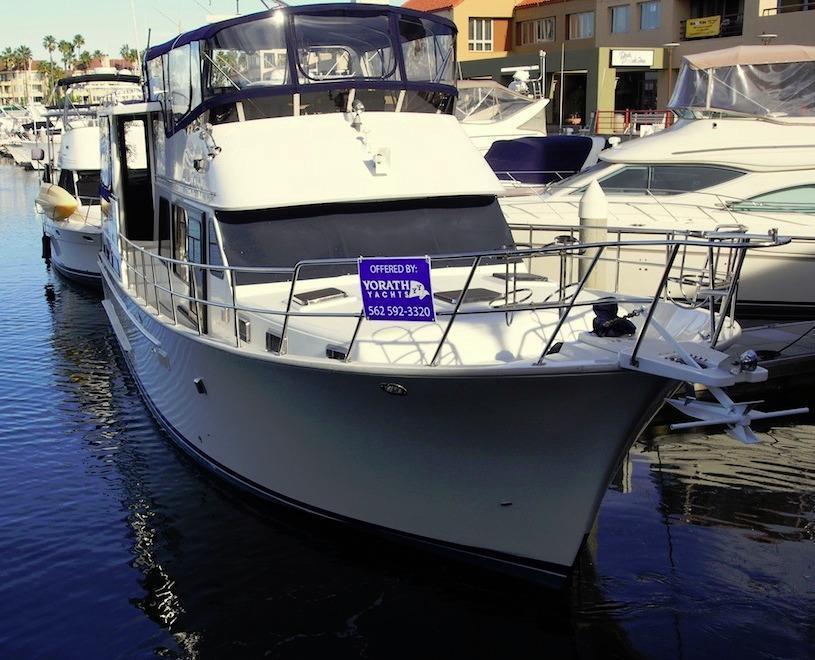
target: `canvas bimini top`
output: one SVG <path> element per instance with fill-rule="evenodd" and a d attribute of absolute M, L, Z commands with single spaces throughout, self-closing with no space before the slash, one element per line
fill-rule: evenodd
<path fill-rule="evenodd" d="M 723 114 L 764 117 L 777 119 L 792 118 L 815 118 L 815 48 L 808 46 L 785 45 L 769 46 L 741 46 L 685 56 L 669 106 L 683 115 Z"/>
<path fill-rule="evenodd" d="M 149 99 L 163 103 L 168 135 L 183 128 L 208 109 L 214 112 L 214 121 L 233 121 L 247 109 L 250 113 L 245 119 L 349 110 L 355 96 L 370 110 L 452 112 L 455 95 L 455 25 L 446 19 L 407 9 L 378 5 L 352 4 L 326 4 L 270 10 L 207 25 L 147 50 L 146 59 Z"/>

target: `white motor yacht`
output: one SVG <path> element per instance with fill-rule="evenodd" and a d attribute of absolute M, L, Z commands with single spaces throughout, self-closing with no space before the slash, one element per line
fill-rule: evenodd
<path fill-rule="evenodd" d="M 808 46 L 741 46 L 685 57 L 670 105 L 680 117 L 670 129 L 603 151 L 596 167 L 543 190 L 518 188 L 501 202 L 509 222 L 518 227 L 517 240 L 539 243 L 547 243 L 565 227 L 578 225 L 579 202 L 589 183 L 596 180 L 610 198 L 608 223 L 632 237 L 638 230 L 705 231 L 742 225 L 750 231 L 763 233 L 773 228 L 798 239 L 783 249 L 754 256 L 746 266 L 739 293 L 739 312 L 761 317 L 800 316 L 811 317 L 815 311 L 815 287 L 798 287 L 793 283 L 815 279 L 815 97 L 815 48 Z M 635 290 L 639 281 L 642 292 L 651 290 L 655 279 L 639 273 L 628 284 Z"/>
<path fill-rule="evenodd" d="M 559 583 L 568 574 L 619 460 L 677 380 L 701 380 L 728 401 L 721 387 L 767 377 L 749 358 L 737 363 L 719 351 L 741 334 L 728 312 L 746 247 L 784 242 L 741 233 L 658 242 L 671 263 L 688 244 L 720 254 L 706 307 L 679 306 L 655 296 L 634 298 L 590 287 L 605 244 L 522 250 L 515 246 L 496 197 L 501 185 L 453 117 L 455 24 L 441 17 L 383 5 L 339 4 L 283 8 L 214 23 L 152 48 L 146 54 L 150 98 L 145 103 L 101 107 L 103 195 L 109 202 L 100 257 L 106 310 L 117 341 L 150 410 L 179 445 L 220 476 L 271 500 L 320 516 L 424 544 L 501 569 Z M 705 409 L 705 403 L 683 400 L 678 404 L 750 441 L 747 406 Z M 526 262 L 570 257 L 584 265 L 579 284 L 532 275 Z M 134 157 L 137 138 L 149 145 L 147 163 Z"/>
<path fill-rule="evenodd" d="M 495 141 L 534 136 L 539 137 L 546 135 L 546 124 L 545 109 L 549 102 L 548 98 L 534 99 L 513 91 L 493 80 L 459 80 L 457 84 L 458 92 L 455 113 L 465 131 L 482 155 L 486 154 Z"/>
<path fill-rule="evenodd" d="M 51 112 L 50 116 L 59 117 L 63 127 L 61 141 L 50 140 L 35 162 L 46 162 L 47 166 L 35 205 L 43 223 L 43 255 L 62 275 L 85 284 L 101 286 L 101 276 L 98 265 L 98 255 L 101 249 L 101 230 L 103 207 L 99 192 L 100 180 L 100 135 L 95 106 L 74 107 L 70 100 L 72 88 L 91 82 L 108 82 L 127 83 L 129 87 L 123 87 L 123 92 L 132 97 L 134 91 L 139 91 L 140 80 L 137 76 L 116 74 L 87 74 L 58 80 L 57 86 L 63 90 L 64 104 L 62 110 Z M 140 158 L 146 165 L 146 154 L 143 150 L 131 154 L 131 158 Z"/>

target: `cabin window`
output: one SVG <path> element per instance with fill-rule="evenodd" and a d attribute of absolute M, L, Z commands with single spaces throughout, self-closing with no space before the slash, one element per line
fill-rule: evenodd
<path fill-rule="evenodd" d="M 199 264 L 204 263 L 203 244 L 203 230 L 206 220 L 206 215 L 193 212 L 188 215 L 187 230 L 187 258 L 189 262 Z M 206 288 L 205 283 L 206 269 L 190 265 L 189 270 L 192 275 L 190 285 L 190 295 L 202 300 L 206 298 Z M 190 302 L 190 310 L 195 310 L 198 306 Z M 205 326 L 201 331 L 206 332 Z M 206 316 L 201 313 L 201 317 Z"/>
<path fill-rule="evenodd" d="M 76 184 L 77 190 L 77 195 L 84 205 L 99 205 L 100 185 L 100 175 L 99 171 L 92 170 L 88 171 L 78 171 Z"/>
<path fill-rule="evenodd" d="M 633 166 L 624 168 L 599 181 L 601 188 L 607 192 L 613 192 L 622 193 L 635 192 L 639 193 L 647 191 L 648 187 L 648 166 Z"/>
<path fill-rule="evenodd" d="M 670 193 L 691 192 L 712 187 L 742 176 L 744 172 L 737 170 L 722 167 L 687 165 L 660 165 L 651 167 L 651 173 L 649 188 L 652 193 L 660 193 L 664 191 Z"/>
<path fill-rule="evenodd" d="M 189 62 L 190 68 L 190 105 L 191 109 L 200 106 L 202 102 L 201 75 L 201 68 L 200 47 L 198 42 L 194 42 L 190 44 L 190 58 Z"/>
<path fill-rule="evenodd" d="M 399 29 L 401 44 L 407 79 L 413 81 L 430 81 L 450 84 L 454 84 L 454 72 L 455 58 L 454 41 L 451 28 L 425 19 L 404 16 L 400 18 Z"/>
<path fill-rule="evenodd" d="M 399 79 L 393 45 L 389 32 L 389 17 L 385 12 L 355 13 L 351 18 L 339 10 L 335 14 L 323 12 L 318 16 L 303 14 L 293 16 L 294 29 L 297 45 L 297 59 L 300 83 L 350 79 Z"/>
<path fill-rule="evenodd" d="M 220 245 L 218 240 L 217 231 L 215 224 L 215 220 L 211 219 L 208 224 L 208 259 L 207 264 L 215 266 L 220 266 L 224 263 L 222 258 Z M 211 275 L 220 279 L 224 278 L 224 270 L 209 270 Z"/>
<path fill-rule="evenodd" d="M 721 184 L 743 175 L 742 171 L 723 167 L 695 165 L 639 165 L 625 167 L 598 181 L 600 185 L 607 193 L 629 194 L 633 193 L 638 194 L 647 193 L 661 195 L 667 195 L 698 191 Z"/>
<path fill-rule="evenodd" d="M 810 213 L 815 213 L 815 185 L 807 184 L 803 185 L 790 187 L 760 194 L 749 199 L 731 204 L 729 208 L 739 211 L 764 211 Z"/>
<path fill-rule="evenodd" d="M 494 250 L 514 246 L 513 238 L 496 198 L 476 196 L 369 202 L 353 202 L 243 211 L 218 211 L 216 216 L 228 265 L 235 267 L 262 265 L 277 268 L 292 268 L 301 260 L 348 258 L 355 259 L 361 255 L 376 256 L 398 256 Z M 356 273 L 356 262 L 342 265 L 304 266 L 299 275 L 302 280 Z M 234 279 L 237 285 L 287 280 L 290 276 L 285 273 L 234 272 Z M 462 266 L 459 259 L 433 266 Z"/>
<path fill-rule="evenodd" d="M 169 51 L 170 111 L 175 122 L 189 112 L 191 99 L 191 83 L 190 66 L 191 48 L 188 44 Z"/>
<path fill-rule="evenodd" d="M 207 82 L 208 91 L 212 93 L 224 93 L 250 87 L 287 85 L 290 80 L 285 35 L 285 19 L 282 13 L 275 13 L 271 17 L 238 25 L 220 30 L 207 43 L 207 48 L 203 55 L 205 62 L 205 69 L 208 73 Z"/>
<path fill-rule="evenodd" d="M 76 191 L 74 179 L 74 174 L 73 170 L 61 169 L 58 184 L 59 186 L 67 191 L 72 195 L 76 196 L 77 192 Z"/>
<path fill-rule="evenodd" d="M 164 58 L 160 57 L 156 57 L 147 63 L 148 73 L 148 87 L 150 100 L 160 101 L 164 102 L 166 93 L 164 69 L 163 62 Z"/>
<path fill-rule="evenodd" d="M 172 257 L 173 253 L 171 242 L 170 204 L 166 198 L 160 196 L 159 201 L 158 234 L 159 244 L 159 256 Z"/>
<path fill-rule="evenodd" d="M 187 215 L 185 209 L 177 205 L 174 210 L 174 244 L 173 259 L 184 262 L 188 261 L 187 222 Z M 188 267 L 184 264 L 177 263 L 172 265 L 175 274 L 187 284 L 189 280 L 188 275 Z"/>

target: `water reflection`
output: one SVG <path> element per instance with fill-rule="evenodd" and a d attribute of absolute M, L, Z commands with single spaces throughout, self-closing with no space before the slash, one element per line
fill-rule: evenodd
<path fill-rule="evenodd" d="M 771 429 L 760 445 L 745 447 L 722 435 L 668 434 L 657 428 L 632 451 L 606 497 L 568 593 L 559 597 L 454 563 L 292 514 L 244 495 L 203 471 L 170 443 L 145 410 L 108 327 L 96 294 L 47 272 L 39 258 L 39 226 L 30 209 L 37 177 L 0 165 L 0 306 L 8 312 L 0 315 L 0 556 L 8 559 L 0 569 L 0 646 L 4 657 L 394 657 L 573 657 L 582 658 L 811 657 L 815 632 L 815 427 L 812 420 Z"/>

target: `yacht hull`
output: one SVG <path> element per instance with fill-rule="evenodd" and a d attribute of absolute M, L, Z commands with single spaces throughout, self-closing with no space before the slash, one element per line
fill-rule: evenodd
<path fill-rule="evenodd" d="M 107 311 L 128 364 L 150 410 L 177 443 L 218 474 L 262 496 L 322 516 L 431 545 L 508 572 L 520 573 L 553 586 L 562 584 L 593 522 L 605 491 L 622 456 L 660 404 L 669 383 L 663 379 L 621 371 L 553 376 L 412 377 L 337 369 L 308 368 L 244 353 L 209 341 L 183 329 L 162 324 L 135 302 L 105 269 L 103 276 Z M 394 382 L 404 388 L 405 395 L 388 394 L 381 385 Z"/>
<path fill-rule="evenodd" d="M 57 223 L 46 218 L 43 223 L 43 231 L 50 243 L 50 262 L 59 273 L 73 280 L 88 285 L 101 287 L 101 276 L 98 263 L 98 256 L 101 249 L 101 233 L 98 227 L 87 225 L 79 225 L 69 222 Z"/>

